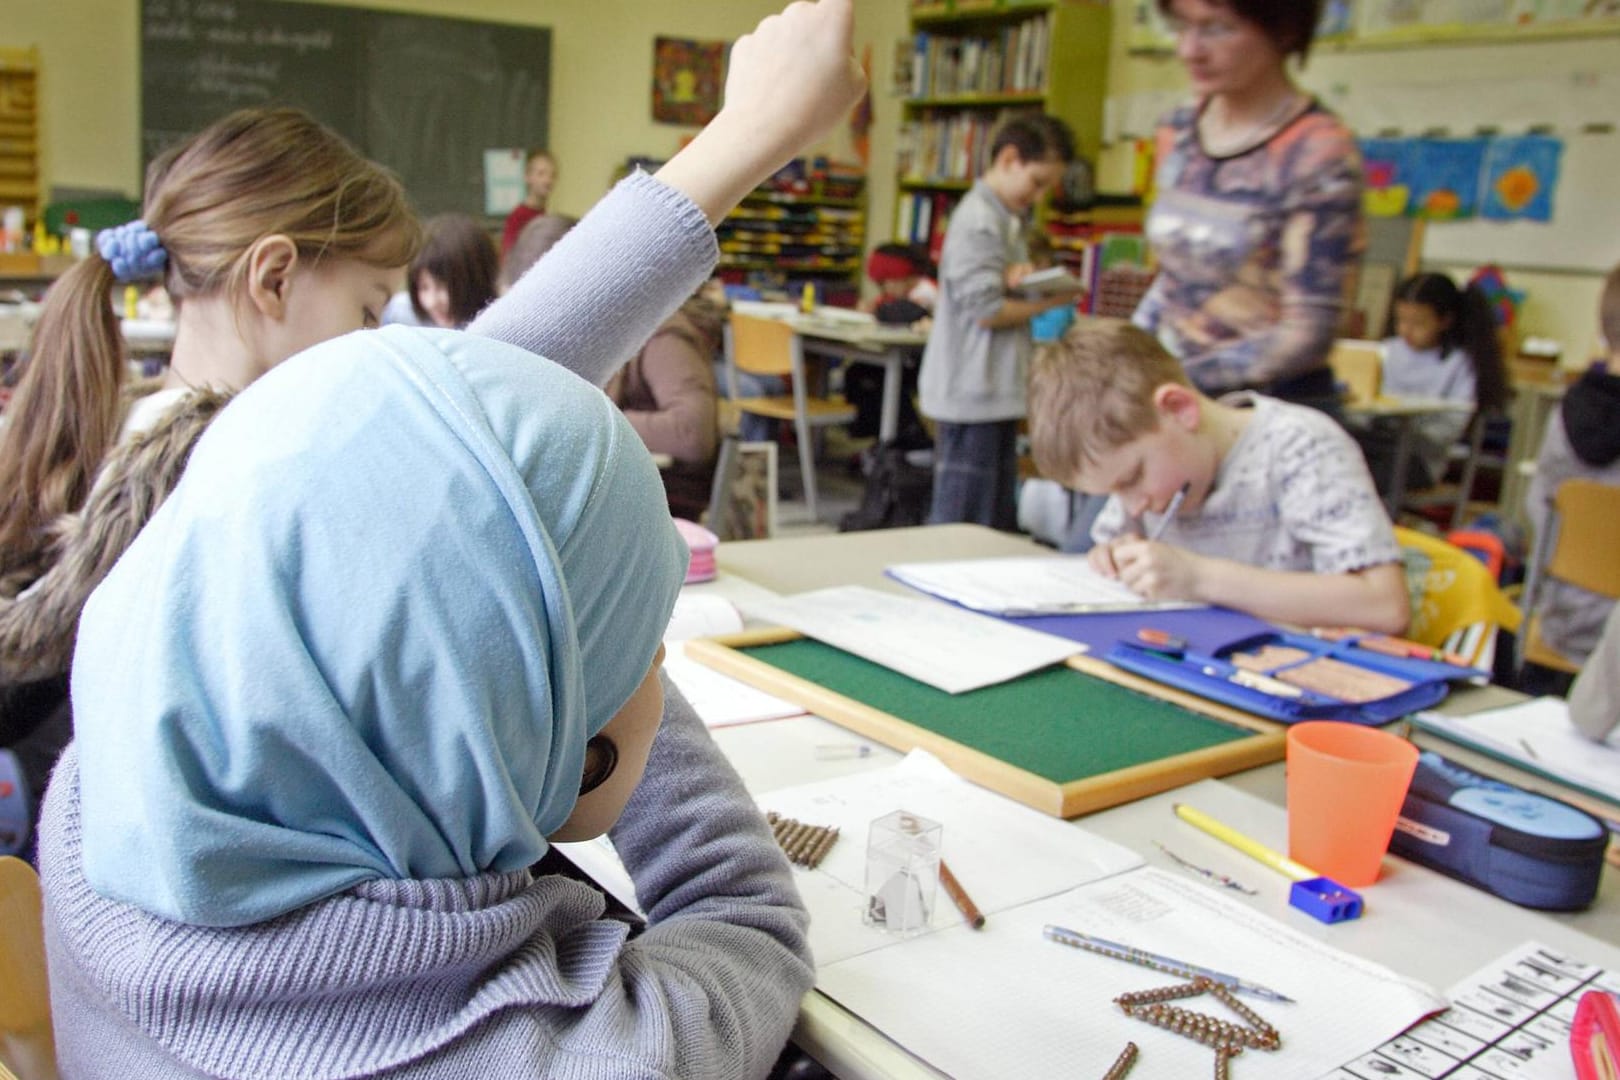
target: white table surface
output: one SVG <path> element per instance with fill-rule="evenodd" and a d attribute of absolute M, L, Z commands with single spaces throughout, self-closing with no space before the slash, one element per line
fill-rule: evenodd
<path fill-rule="evenodd" d="M 1532 938 L 1620 971 L 1620 889 L 1613 868 L 1607 868 L 1596 904 L 1584 913 L 1552 914 L 1523 909 L 1398 858 L 1386 856 L 1382 880 L 1364 891 L 1368 913 L 1357 922 L 1326 926 L 1287 906 L 1287 881 L 1173 818 L 1169 804 L 1185 800 L 1274 848 L 1286 849 L 1285 772 L 1281 762 L 1077 818 L 1087 829 L 1140 851 L 1151 865 L 1179 872 L 1154 844 L 1156 839 L 1184 857 L 1219 870 L 1261 891 L 1245 901 L 1296 929 L 1443 989 L 1519 943 Z M 896 592 L 911 592 L 881 573 L 890 562 L 1032 554 L 1047 551 L 1024 538 L 971 526 L 946 526 L 727 544 L 718 548 L 719 580 L 692 589 L 742 600 L 763 590 L 784 594 L 839 584 L 861 584 Z M 755 793 L 883 767 L 900 759 L 898 753 L 814 716 L 802 716 L 715 730 L 715 739 Z M 794 1039 L 841 1077 L 933 1077 L 941 1074 L 826 997 L 812 992 L 803 1006 Z M 1557 792 L 1555 786 L 1440 740 L 1421 734 L 1414 740 L 1501 778 Z M 1455 695 L 1451 706 L 1467 711 L 1509 701 L 1511 693 L 1488 687 Z M 840 760 L 818 759 L 817 746 L 856 743 L 873 746 L 869 756 Z"/>

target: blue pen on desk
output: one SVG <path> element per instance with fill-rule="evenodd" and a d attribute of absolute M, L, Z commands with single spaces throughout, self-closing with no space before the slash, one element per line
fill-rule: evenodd
<path fill-rule="evenodd" d="M 1149 952 L 1134 947 L 1084 934 L 1059 926 L 1049 924 L 1043 928 L 1043 936 L 1052 941 L 1189 979 L 1203 977 L 1236 993 L 1244 993 L 1276 1002 L 1293 1003 L 1292 999 L 1266 987 L 1244 981 L 1238 977 Z"/>

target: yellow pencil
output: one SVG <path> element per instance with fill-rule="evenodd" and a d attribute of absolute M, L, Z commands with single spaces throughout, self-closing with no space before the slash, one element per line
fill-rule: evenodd
<path fill-rule="evenodd" d="M 1263 845 L 1188 805 L 1178 803 L 1173 806 L 1175 814 L 1183 820 L 1296 882 L 1321 877 L 1318 873 L 1278 852 Z"/>

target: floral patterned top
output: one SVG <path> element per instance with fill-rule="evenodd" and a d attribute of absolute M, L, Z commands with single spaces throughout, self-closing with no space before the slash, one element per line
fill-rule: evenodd
<path fill-rule="evenodd" d="M 1161 270 L 1135 313 L 1134 322 L 1153 333 L 1183 363 L 1190 378 L 1207 393 L 1215 394 L 1242 387 L 1264 387 L 1323 368 L 1339 323 L 1350 273 L 1364 246 L 1360 158 L 1354 136 L 1335 115 L 1315 101 L 1263 143 L 1231 156 L 1213 157 L 1202 147 L 1197 125 L 1203 102 L 1173 110 L 1157 133 L 1156 195 L 1146 231 Z"/>

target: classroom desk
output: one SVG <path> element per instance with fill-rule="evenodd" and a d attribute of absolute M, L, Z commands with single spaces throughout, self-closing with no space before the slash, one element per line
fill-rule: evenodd
<path fill-rule="evenodd" d="M 897 437 L 905 362 L 926 344 L 927 335 L 905 327 L 859 324 L 843 320 L 831 321 L 811 315 L 794 317 L 787 320 L 801 338 L 806 353 L 849 362 L 870 364 L 882 367 L 884 371 L 879 437 L 880 442 L 890 442 Z"/>
<path fill-rule="evenodd" d="M 1384 494 L 1384 501 L 1392 520 L 1397 519 L 1405 495 L 1408 466 L 1414 443 L 1418 421 L 1425 417 L 1446 413 L 1472 413 L 1474 406 L 1468 403 L 1438 398 L 1392 397 L 1381 396 L 1369 400 L 1345 403 L 1344 408 L 1348 415 L 1371 422 L 1382 420 L 1392 421 L 1396 428 L 1396 447 L 1389 490 Z"/>
<path fill-rule="evenodd" d="M 897 436 L 905 361 L 926 344 L 927 334 L 905 327 L 879 324 L 870 317 L 841 308 L 819 308 L 808 314 L 787 303 L 739 301 L 732 308 L 739 313 L 761 318 L 779 319 L 789 324 L 799 336 L 804 353 L 831 360 L 869 364 L 884 368 L 884 381 L 880 417 L 879 440 L 886 443 Z"/>
<path fill-rule="evenodd" d="M 1369 913 L 1357 923 L 1324 926 L 1287 908 L 1284 880 L 1235 853 L 1228 858 L 1199 846 L 1193 850 L 1262 893 L 1251 900 L 1257 908 L 1300 931 L 1423 980 L 1442 990 L 1520 942 L 1534 939 L 1620 971 L 1620 874 L 1607 868 L 1596 904 L 1583 913 L 1551 914 L 1520 908 L 1395 857 L 1386 858 L 1383 879 L 1367 891 Z M 919 595 L 882 574 L 884 566 L 901 561 L 1023 555 L 1048 551 L 1025 538 L 970 525 L 952 525 L 724 544 L 717 550 L 721 579 L 695 589 L 742 597 L 761 588 L 784 594 L 841 584 L 859 584 L 907 595 Z M 1136 849 L 1154 866 L 1178 872 L 1153 841 L 1174 841 L 1176 851 L 1194 845 L 1171 819 L 1170 802 L 1196 800 L 1201 809 L 1277 848 L 1285 848 L 1285 766 L 1277 763 L 1078 818 L 1088 830 Z M 817 744 L 861 741 L 849 731 L 813 716 L 718 729 L 714 737 L 753 791 L 760 792 L 890 765 L 900 756 L 880 745 L 865 759 L 817 761 Z M 793 1038 L 840 1077 L 938 1077 L 939 1073 L 829 998 L 815 992 L 807 997 Z M 1427 734 L 1416 733 L 1414 741 L 1488 774 L 1560 795 L 1556 785 Z M 1517 696 L 1489 686 L 1455 692 L 1445 707 L 1465 712 L 1503 704 Z"/>

